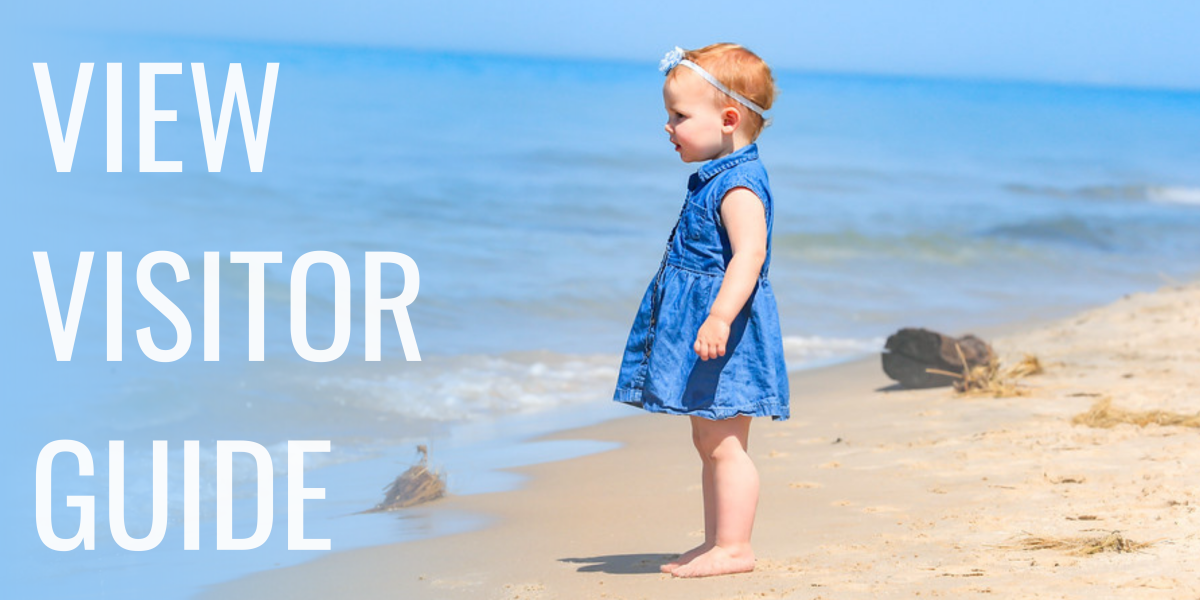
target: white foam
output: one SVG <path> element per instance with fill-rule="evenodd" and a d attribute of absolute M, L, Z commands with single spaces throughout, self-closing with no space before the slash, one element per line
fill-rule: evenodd
<path fill-rule="evenodd" d="M 341 403 L 388 412 L 406 417 L 439 421 L 456 421 L 490 415 L 533 411 L 610 397 L 618 373 L 619 357 L 604 355 L 568 355 L 539 352 L 493 356 L 465 356 L 424 361 L 420 375 L 352 376 L 323 377 L 316 382 L 325 392 L 339 396 Z"/>
<path fill-rule="evenodd" d="M 1169 203 L 1195 205 L 1200 205 L 1200 188 L 1185 187 L 1179 186 L 1149 186 L 1146 191 L 1147 196 L 1151 201 Z"/>
<path fill-rule="evenodd" d="M 833 338 L 818 336 L 787 336 L 783 338 L 785 357 L 790 367 L 802 366 L 807 363 L 824 361 L 841 358 L 849 358 L 881 352 L 885 342 L 884 338 L 880 337 L 872 338 Z"/>

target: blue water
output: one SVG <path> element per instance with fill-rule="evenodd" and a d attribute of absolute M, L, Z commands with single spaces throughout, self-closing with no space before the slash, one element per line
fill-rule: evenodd
<path fill-rule="evenodd" d="M 331 439 L 333 453 L 308 456 L 306 486 L 327 488 L 327 500 L 307 502 L 306 535 L 332 538 L 335 550 L 435 535 L 481 524 L 477 517 L 424 510 L 397 515 L 351 516 L 381 500 L 380 489 L 411 462 L 415 443 L 429 444 L 457 494 L 515 486 L 498 468 L 605 449 L 596 444 L 521 444 L 532 435 L 628 413 L 607 403 L 624 339 L 641 293 L 654 273 L 693 166 L 679 163 L 662 130 L 661 79 L 653 65 L 421 53 L 395 50 L 77 36 L 15 40 L 4 54 L 3 253 L 7 417 L 2 461 L 6 483 L 3 558 L 10 584 L 39 597 L 186 597 L 207 584 L 321 554 L 286 551 L 286 440 Z M 777 200 L 773 278 L 792 369 L 870 352 L 899 326 L 919 325 L 952 332 L 1063 313 L 1200 274 L 1200 93 L 780 72 L 774 123 L 759 140 Z M 250 439 L 270 449 L 276 474 L 274 531 L 266 547 L 248 552 L 215 552 L 214 441 Z M 347 354 L 333 363 L 308 364 L 295 355 L 289 334 L 289 276 L 296 257 L 313 250 L 335 251 L 351 272 L 353 329 Z M 281 63 L 264 171 L 250 174 L 238 119 L 231 124 L 222 173 L 207 173 L 190 72 L 190 62 L 205 62 L 213 105 L 218 107 L 227 64 L 241 62 L 256 117 L 266 62 Z M 390 317 L 384 319 L 384 362 L 363 362 L 364 252 L 402 251 L 420 266 L 420 293 L 409 312 L 423 361 L 407 363 Z M 79 519 L 63 504 L 66 494 L 95 494 L 97 550 L 56 553 L 42 545 L 34 527 L 34 464 L 42 446 L 55 439 L 81 440 L 92 450 L 97 475 L 80 479 L 66 455 L 55 462 L 55 530 L 69 538 Z M 150 441 L 168 439 L 170 450 L 170 527 L 161 548 L 139 554 L 118 549 L 107 531 L 107 441 L 126 441 L 127 524 L 136 538 L 150 529 Z M 135 330 L 149 326 L 160 348 L 174 344 L 173 327 L 138 294 L 135 272 L 139 259 L 158 249 L 178 253 L 192 276 L 180 284 L 161 266 L 151 276 L 192 322 L 192 350 L 176 364 L 153 363 L 139 351 Z M 66 115 L 79 62 L 97 63 L 71 174 L 55 173 L 31 63 L 48 62 L 60 113 Z M 80 251 L 97 252 L 71 362 L 55 361 L 31 252 L 48 251 L 64 312 Z M 137 64 L 148 61 L 185 63 L 183 75 L 158 77 L 156 105 L 178 110 L 178 121 L 157 124 L 157 157 L 184 162 L 183 174 L 137 173 Z M 266 268 L 265 362 L 248 363 L 247 267 L 228 263 L 230 251 L 280 251 L 284 263 Z M 202 551 L 182 552 L 182 441 L 202 441 Z M 124 173 L 105 173 L 105 62 L 124 62 Z M 221 252 L 221 362 L 202 362 L 203 265 L 204 251 Z M 124 361 L 105 361 L 105 252 L 123 252 Z M 321 266 L 308 275 L 309 344 L 320 349 L 332 342 L 332 275 Z M 238 464 L 235 536 L 253 531 L 251 468 Z M 388 296 L 403 286 L 397 272 L 386 272 Z"/>

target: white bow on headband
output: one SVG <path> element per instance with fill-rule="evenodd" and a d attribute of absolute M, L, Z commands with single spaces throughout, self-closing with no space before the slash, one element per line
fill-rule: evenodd
<path fill-rule="evenodd" d="M 677 45 L 672 51 L 668 52 L 660 62 L 659 70 L 666 75 L 677 66 L 684 66 L 695 72 L 713 86 L 736 101 L 745 106 L 760 116 L 765 118 L 766 111 L 755 103 L 730 89 L 697 64 L 684 58 L 685 51 Z"/>

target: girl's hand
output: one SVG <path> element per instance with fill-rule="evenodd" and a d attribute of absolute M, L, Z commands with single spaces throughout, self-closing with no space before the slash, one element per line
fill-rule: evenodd
<path fill-rule="evenodd" d="M 730 324 L 716 317 L 709 315 L 699 330 L 694 346 L 694 350 L 698 355 L 700 359 L 704 361 L 726 355 L 726 344 L 730 331 Z"/>

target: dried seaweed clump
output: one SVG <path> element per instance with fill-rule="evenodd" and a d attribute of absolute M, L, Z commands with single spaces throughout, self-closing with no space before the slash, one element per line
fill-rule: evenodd
<path fill-rule="evenodd" d="M 1026 550 L 1061 550 L 1073 555 L 1084 556 L 1097 554 L 1105 552 L 1124 553 L 1137 552 L 1153 544 L 1155 542 L 1143 543 L 1136 542 L 1124 537 L 1120 531 L 1113 531 L 1104 536 L 1090 537 L 1071 537 L 1055 538 L 1035 536 L 1028 536 L 1020 540 L 1016 544 L 1005 547 Z"/>
<path fill-rule="evenodd" d="M 1131 411 L 1112 407 L 1112 399 L 1106 397 L 1096 402 L 1089 410 L 1074 417 L 1072 423 L 1078 425 L 1084 425 L 1094 428 L 1111 428 L 1120 424 L 1131 424 L 1143 427 L 1152 424 L 1160 426 L 1167 426 L 1200 427 L 1200 413 L 1189 415 L 1161 410 L 1139 411 Z"/>
<path fill-rule="evenodd" d="M 391 484 L 385 487 L 385 499 L 374 507 L 362 513 L 372 513 L 393 511 L 432 501 L 444 496 L 446 489 L 444 473 L 429 470 L 427 465 L 428 459 L 428 451 L 425 445 L 418 445 L 417 450 L 421 456 L 420 460 L 395 479 Z"/>
<path fill-rule="evenodd" d="M 955 378 L 954 388 L 959 394 L 974 396 L 991 396 L 997 398 L 1029 395 L 1029 390 L 1021 386 L 1017 381 L 1026 377 L 1043 373 L 1044 369 L 1036 355 L 1025 354 L 1022 360 L 1007 368 L 1003 367 L 998 359 L 994 358 L 985 364 L 975 366 L 963 373 L 957 373 L 932 369 L 928 371 L 950 376 Z M 962 350 L 958 349 L 963 364 L 967 364 L 965 358 L 962 358 Z"/>

